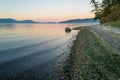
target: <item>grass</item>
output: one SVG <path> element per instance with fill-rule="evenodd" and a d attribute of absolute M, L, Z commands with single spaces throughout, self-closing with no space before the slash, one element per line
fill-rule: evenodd
<path fill-rule="evenodd" d="M 117 22 L 112 22 L 106 23 L 103 25 L 107 26 L 116 27 L 120 27 L 120 21 L 115 21 Z"/>
<path fill-rule="evenodd" d="M 77 36 L 76 39 L 73 43 L 74 44 L 70 51 L 68 59 L 66 61 L 66 65 L 64 67 L 64 74 L 65 80 L 116 80 L 120 79 L 120 55 L 112 49 L 103 41 L 99 35 L 93 31 L 90 27 L 80 27 L 76 28 L 73 29 L 77 30 L 81 30 L 80 31 Z"/>

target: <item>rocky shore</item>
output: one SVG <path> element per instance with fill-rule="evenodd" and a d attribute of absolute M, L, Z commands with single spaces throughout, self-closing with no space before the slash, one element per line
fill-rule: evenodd
<path fill-rule="evenodd" d="M 66 63 L 64 67 L 64 76 L 65 80 L 119 80 L 120 78 L 120 43 L 120 34 L 113 31 L 111 30 L 113 29 L 108 30 L 103 27 L 97 26 L 84 26 L 80 27 L 74 28 L 74 30 L 80 30 L 77 36 L 76 35 L 76 39 L 73 43 L 73 47 L 72 45 L 71 50 L 69 54 L 68 58 L 65 63 Z"/>

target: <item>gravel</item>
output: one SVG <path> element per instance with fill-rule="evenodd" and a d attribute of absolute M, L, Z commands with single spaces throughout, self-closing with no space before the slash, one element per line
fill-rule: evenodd
<path fill-rule="evenodd" d="M 120 28 L 113 27 L 107 26 L 94 26 L 92 27 L 95 32 L 99 34 L 100 37 L 101 35 L 101 39 L 102 37 L 105 42 L 106 42 L 113 48 L 117 51 L 118 51 L 119 55 L 120 53 Z"/>

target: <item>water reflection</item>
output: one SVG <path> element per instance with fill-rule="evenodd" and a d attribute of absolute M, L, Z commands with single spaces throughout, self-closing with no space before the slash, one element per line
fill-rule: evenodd
<path fill-rule="evenodd" d="M 77 31 L 72 31 L 71 33 L 67 34 L 65 32 L 65 28 L 69 26 L 71 28 L 75 26 L 70 26 L 67 24 L 3 24 L 1 25 L 0 23 L 0 80 L 5 79 L 7 80 L 8 78 L 18 80 L 16 79 L 21 77 L 22 80 L 26 79 L 25 78 L 24 75 L 28 75 L 28 80 L 34 80 L 35 78 L 40 79 L 44 79 L 53 74 L 54 72 L 56 75 L 55 70 L 61 67 L 63 63 L 59 63 L 64 60 L 65 56 L 63 53 L 68 50 L 67 47 L 67 45 L 72 36 L 77 34 Z"/>

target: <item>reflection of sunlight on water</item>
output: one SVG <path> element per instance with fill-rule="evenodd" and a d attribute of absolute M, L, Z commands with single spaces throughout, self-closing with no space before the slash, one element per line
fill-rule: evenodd
<path fill-rule="evenodd" d="M 11 40 L 13 36 L 17 37 L 18 38 L 24 38 L 22 37 L 26 38 L 24 37 L 28 38 L 31 37 L 29 38 L 42 37 L 42 39 L 45 38 L 49 38 L 58 36 L 62 36 L 65 35 L 64 31 L 66 26 L 68 25 L 64 24 L 59 24 L 61 25 L 55 24 L 30 24 L 32 25 L 28 24 L 29 25 L 25 24 L 15 24 L 17 25 L 13 25 L 17 27 L 10 28 L 6 28 L 6 26 L 0 30 L 3 32 L 0 32 L 0 35 L 3 35 L 3 37 L 6 36 L 6 37 L 10 37 L 11 35 Z M 1 36 L 0 38 L 2 38 Z"/>
<path fill-rule="evenodd" d="M 0 26 L 0 68 L 2 65 L 2 69 L 0 73 L 1 76 L 7 76 L 5 75 L 13 76 L 21 72 L 22 72 L 23 75 L 26 69 L 31 71 L 34 68 L 35 71 L 36 69 L 36 73 L 42 69 L 43 72 L 38 72 L 42 75 L 40 76 L 49 74 L 49 72 L 44 72 L 50 67 L 48 66 L 50 62 L 51 63 L 51 65 L 51 67 L 55 67 L 58 63 L 59 62 L 63 60 L 63 54 L 67 49 L 67 44 L 72 37 L 77 34 L 77 31 L 74 31 L 74 30 L 70 33 L 66 34 L 65 32 L 65 28 L 68 27 L 73 27 L 78 25 L 66 24 L 10 24 L 10 27 L 8 23 L 7 25 L 3 24 L 5 25 Z M 35 67 L 39 67 L 37 66 L 41 66 L 42 67 L 37 69 Z M 53 59 L 54 61 L 54 63 L 52 63 L 51 62 Z M 50 70 L 51 71 L 55 68 L 51 68 Z M 41 65 L 45 65 L 43 70 L 43 67 Z M 35 76 L 35 74 L 32 74 L 32 76 Z M 1 64 L 4 63 L 4 65 Z M 47 74 L 42 74 L 45 73 Z M 59 55 L 59 59 L 58 57 Z M 1 77 L 0 78 L 1 80 Z"/>

